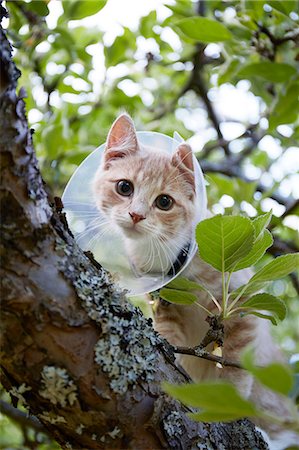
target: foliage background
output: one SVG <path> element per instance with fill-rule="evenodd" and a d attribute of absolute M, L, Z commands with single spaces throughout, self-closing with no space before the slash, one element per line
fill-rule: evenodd
<path fill-rule="evenodd" d="M 121 0 L 75 1 L 6 1 L 10 15 L 7 32 L 15 50 L 15 61 L 23 73 L 18 85 L 25 87 L 29 124 L 35 130 L 34 141 L 42 172 L 50 191 L 60 196 L 69 177 L 84 158 L 104 141 L 113 120 L 123 109 L 131 114 L 138 130 L 158 131 L 171 136 L 175 130 L 190 142 L 204 169 L 208 183 L 209 208 L 216 213 L 239 213 L 254 216 L 272 208 L 274 216 L 270 226 L 276 240 L 270 253 L 265 256 L 263 263 L 274 255 L 297 250 L 299 246 L 298 233 L 298 145 L 299 132 L 298 109 L 299 82 L 298 69 L 298 17 L 298 1 L 211 1 L 169 0 L 143 3 L 143 14 L 138 23 L 126 22 L 122 14 L 131 15 L 138 2 L 128 1 L 124 12 Z M 273 330 L 276 338 L 289 356 L 299 351 L 299 325 L 298 280 L 294 277 L 272 283 L 270 293 L 286 298 L 289 310 L 287 319 Z M 0 441 L 1 448 L 28 446 L 34 448 L 47 448 L 46 438 L 30 434 L 26 442 L 26 435 L 2 414 L 0 424 L 2 431 Z M 202 16 L 225 26 L 219 31 L 212 21 L 200 25 L 187 19 Z M 115 12 L 107 23 L 109 8 Z"/>

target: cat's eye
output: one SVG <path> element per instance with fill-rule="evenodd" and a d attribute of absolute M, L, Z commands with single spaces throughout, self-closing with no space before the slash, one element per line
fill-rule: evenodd
<path fill-rule="evenodd" d="M 173 200 L 170 196 L 163 194 L 161 194 L 161 195 L 157 197 L 155 201 L 155 205 L 160 209 L 165 211 L 169 210 L 172 206 L 174 201 Z"/>
<path fill-rule="evenodd" d="M 130 181 L 126 180 L 121 180 L 116 183 L 116 189 L 117 193 L 123 196 L 129 196 L 133 193 L 134 189 L 133 185 Z"/>

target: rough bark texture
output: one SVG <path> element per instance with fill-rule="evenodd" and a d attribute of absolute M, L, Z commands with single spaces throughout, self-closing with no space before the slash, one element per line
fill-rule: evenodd
<path fill-rule="evenodd" d="M 185 382 L 187 378 L 175 366 L 165 344 L 154 332 L 149 321 L 144 318 L 139 310 L 130 305 L 122 292 L 117 291 L 104 271 L 79 249 L 69 233 L 61 212 L 50 205 L 39 173 L 25 114 L 22 89 L 18 95 L 15 88 L 20 73 L 11 61 L 11 49 L 1 28 L 1 75 L 0 112 L 2 236 L 1 248 L 2 264 L 2 351 L 1 360 L 4 386 L 27 405 L 31 414 L 39 418 L 49 432 L 63 448 L 108 449 L 160 449 L 164 448 L 179 449 L 201 448 L 206 449 L 230 449 L 267 448 L 261 437 L 248 420 L 227 424 L 201 424 L 192 422 L 186 414 L 187 409 L 164 394 L 160 387 L 161 381 Z"/>

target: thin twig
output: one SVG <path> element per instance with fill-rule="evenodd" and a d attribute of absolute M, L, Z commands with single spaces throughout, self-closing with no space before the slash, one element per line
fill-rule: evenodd
<path fill-rule="evenodd" d="M 200 162 L 203 172 L 218 173 L 232 177 L 240 178 L 241 179 L 248 183 L 257 181 L 245 176 L 241 168 L 234 165 L 234 161 L 232 158 L 228 158 L 219 162 L 214 162 L 200 159 Z M 288 209 L 293 204 L 294 200 L 290 200 L 286 197 L 281 195 L 277 192 L 271 192 L 268 196 L 284 206 Z M 269 189 L 262 184 L 258 183 L 256 190 L 263 193 L 268 191 Z"/>
<path fill-rule="evenodd" d="M 0 400 L 0 407 L 1 413 L 7 416 L 11 419 L 16 422 L 20 425 L 31 428 L 38 432 L 42 432 L 43 433 L 48 434 L 47 430 L 44 427 L 35 416 L 30 416 L 26 413 L 14 407 L 8 403 L 2 400 Z"/>
<path fill-rule="evenodd" d="M 189 355 L 197 357 L 221 364 L 223 366 L 227 366 L 242 369 L 244 368 L 238 363 L 215 355 L 213 355 L 199 347 L 193 347 L 195 348 L 188 347 L 184 347 L 172 346 L 172 349 L 174 353 Z"/>

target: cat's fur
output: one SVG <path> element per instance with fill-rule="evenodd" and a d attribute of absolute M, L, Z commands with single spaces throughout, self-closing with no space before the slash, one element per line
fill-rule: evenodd
<path fill-rule="evenodd" d="M 191 225 L 195 212 L 195 190 L 191 149 L 187 144 L 181 144 L 172 158 L 158 149 L 140 148 L 130 116 L 122 115 L 113 124 L 108 136 L 104 159 L 94 181 L 94 190 L 98 208 L 105 212 L 112 226 L 116 227 L 123 233 L 130 262 L 139 273 L 167 271 L 181 249 L 188 241 L 193 230 Z M 225 334 L 223 350 L 223 357 L 238 362 L 241 351 L 249 344 L 254 345 L 257 364 L 263 365 L 275 360 L 282 361 L 282 356 L 271 338 L 268 321 L 252 316 L 241 318 L 234 318 L 225 322 Z M 212 362 L 190 356 L 180 355 L 178 361 L 194 380 L 226 378 L 233 382 L 243 396 L 251 398 L 257 405 L 285 418 L 287 413 L 284 403 L 280 398 L 253 381 L 252 376 L 244 370 L 228 367 L 218 368 Z M 194 347 L 199 344 L 208 329 L 205 312 L 195 305 L 189 306 L 173 305 L 160 300 L 155 311 L 155 329 L 173 345 Z M 205 263 L 196 255 L 182 275 L 207 286 L 219 301 L 222 296 L 221 274 Z M 288 432 L 282 435 L 282 431 L 274 424 L 261 422 L 261 425 L 278 444 L 271 443 L 271 449 L 279 449 L 296 442 L 296 437 Z M 155 199 L 162 194 L 168 194 L 175 200 L 172 208 L 167 211 L 162 211 L 155 207 Z M 134 184 L 134 193 L 128 198 L 117 193 L 115 185 L 120 180 L 128 180 Z M 249 271 L 243 270 L 232 275 L 231 288 L 233 289 L 245 283 L 250 275 Z M 216 313 L 215 306 L 203 291 L 198 296 L 199 302 L 211 311 Z M 132 219 L 132 213 L 141 217 L 136 223 Z M 283 436 L 283 443 L 279 442 Z"/>

